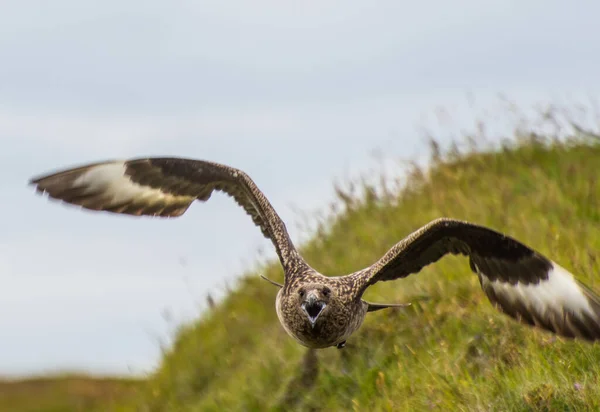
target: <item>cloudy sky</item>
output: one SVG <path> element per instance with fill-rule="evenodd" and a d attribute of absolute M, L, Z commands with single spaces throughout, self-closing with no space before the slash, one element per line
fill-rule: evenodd
<path fill-rule="evenodd" d="M 599 97 L 600 27 L 597 23 L 600 7 L 595 2 L 529 1 L 375 1 L 329 0 L 294 2 L 272 1 L 106 1 L 102 2 L 3 0 L 0 18 L 0 183 L 2 190 L 0 238 L 0 374 L 28 374 L 67 368 L 103 373 L 140 373 L 151 369 L 159 360 L 159 342 L 167 339 L 174 324 L 199 315 L 207 292 L 218 293 L 256 259 L 258 249 L 271 249 L 243 212 L 224 196 L 217 196 L 175 220 L 142 219 L 78 211 L 34 195 L 26 180 L 37 174 L 90 161 L 153 155 L 187 156 L 230 164 L 247 171 L 271 199 L 290 228 L 293 239 L 301 239 L 296 209 L 309 212 L 327 205 L 332 198 L 332 182 L 354 176 L 376 165 L 372 152 L 378 149 L 391 158 L 419 158 L 427 152 L 420 130 L 428 126 L 445 139 L 473 124 L 477 115 L 495 110 L 500 92 L 524 107 L 540 102 L 578 100 Z M 448 110 L 452 124 L 440 128 L 433 115 L 440 105 Z M 164 311 L 171 313 L 173 321 L 165 321 Z"/>

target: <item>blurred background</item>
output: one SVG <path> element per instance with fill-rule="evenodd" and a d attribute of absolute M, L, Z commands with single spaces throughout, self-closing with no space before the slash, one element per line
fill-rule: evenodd
<path fill-rule="evenodd" d="M 152 370 L 160 361 L 161 345 L 169 345 L 174 326 L 197 317 L 205 309 L 207 293 L 219 300 L 229 285 L 258 260 L 273 257 L 272 247 L 231 199 L 216 194 L 209 203 L 194 205 L 183 217 L 173 220 L 142 219 L 79 211 L 36 196 L 26 182 L 35 175 L 92 161 L 155 155 L 192 157 L 225 163 L 246 170 L 272 202 L 288 226 L 295 242 L 311 234 L 307 218 L 334 200 L 334 182 L 348 181 L 373 168 L 401 176 L 407 160 L 425 162 L 429 155 L 427 137 L 431 133 L 444 145 L 466 130 L 477 130 L 479 120 L 484 118 L 489 139 L 498 139 L 512 129 L 518 119 L 509 115 L 513 103 L 533 114 L 538 104 L 594 102 L 599 93 L 600 53 L 600 5 L 591 2 L 529 1 L 322 1 L 315 2 L 243 1 L 106 1 L 100 2 L 7 0 L 0 2 L 0 181 L 2 202 L 0 224 L 0 376 L 19 376 L 64 370 L 139 375 Z"/>

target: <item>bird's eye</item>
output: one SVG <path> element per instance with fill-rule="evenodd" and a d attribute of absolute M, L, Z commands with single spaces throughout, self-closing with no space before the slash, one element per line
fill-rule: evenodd
<path fill-rule="evenodd" d="M 299 296 L 302 297 L 304 297 L 305 293 L 303 290 L 300 290 L 299 292 Z"/>
<path fill-rule="evenodd" d="M 324 289 L 322 292 L 323 296 L 327 297 L 328 295 L 329 297 L 330 291 L 329 289 L 328 289 Z"/>

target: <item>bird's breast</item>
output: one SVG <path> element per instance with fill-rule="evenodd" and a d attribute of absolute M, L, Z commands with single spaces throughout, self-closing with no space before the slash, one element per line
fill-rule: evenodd
<path fill-rule="evenodd" d="M 364 319 L 365 313 L 361 308 L 352 308 L 351 306 L 334 308 L 330 306 L 328 311 L 319 317 L 313 327 L 305 315 L 282 297 L 278 296 L 276 303 L 276 311 L 281 324 L 287 333 L 303 345 L 312 348 L 324 348 L 337 345 L 339 343 L 346 340 L 355 330 L 359 328 Z"/>

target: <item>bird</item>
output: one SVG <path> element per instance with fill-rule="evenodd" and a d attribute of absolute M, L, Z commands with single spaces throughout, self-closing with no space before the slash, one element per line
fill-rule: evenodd
<path fill-rule="evenodd" d="M 468 258 L 470 270 L 477 275 L 481 289 L 495 308 L 519 322 L 563 337 L 592 342 L 600 340 L 600 297 L 567 270 L 524 243 L 488 227 L 454 218 L 440 217 L 429 222 L 399 241 L 370 266 L 344 276 L 325 276 L 310 266 L 300 254 L 291 239 L 284 223 L 267 198 L 247 173 L 234 167 L 209 161 L 178 157 L 148 157 L 97 162 L 53 172 L 30 180 L 36 191 L 57 200 L 91 210 L 138 216 L 175 217 L 182 216 L 193 202 L 206 202 L 215 191 L 223 192 L 233 198 L 245 211 L 267 239 L 271 241 L 284 272 L 283 284 L 264 278 L 279 288 L 275 300 L 276 314 L 284 330 L 301 345 L 314 349 L 333 347 L 343 348 L 350 337 L 359 329 L 368 313 L 394 307 L 406 307 L 411 303 L 372 303 L 363 299 L 364 292 L 373 284 L 405 278 L 448 255 L 462 255 Z"/>

